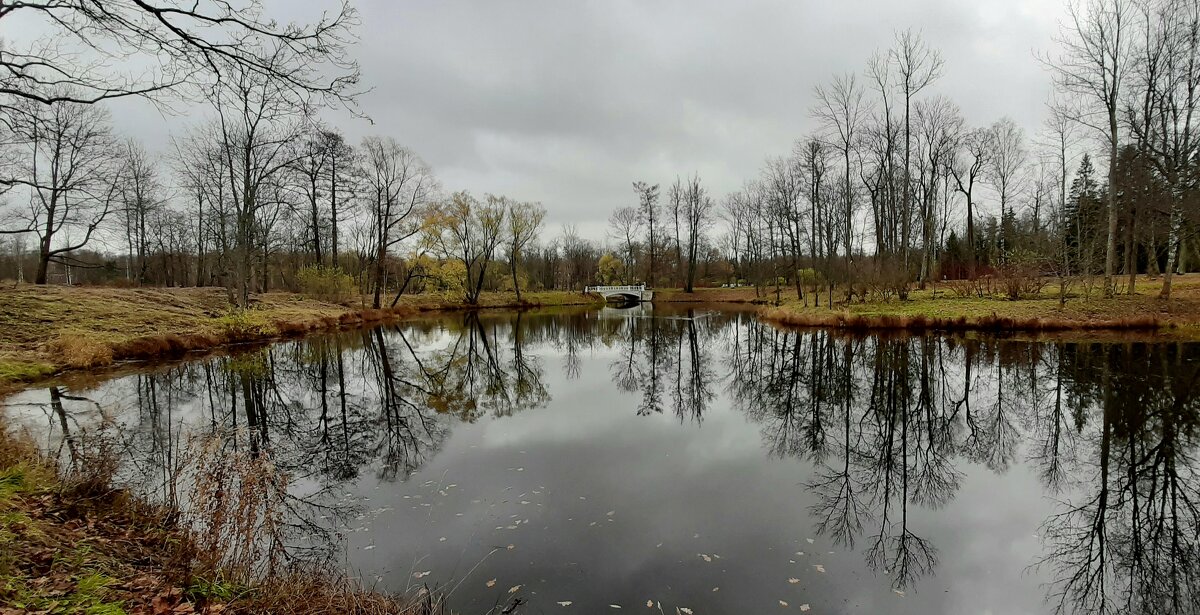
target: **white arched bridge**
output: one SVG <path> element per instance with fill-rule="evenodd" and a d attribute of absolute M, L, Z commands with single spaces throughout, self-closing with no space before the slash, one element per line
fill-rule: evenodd
<path fill-rule="evenodd" d="M 652 301 L 653 291 L 647 290 L 645 285 L 624 285 L 622 286 L 587 286 L 584 290 L 585 293 L 592 293 L 600 295 L 606 299 L 606 301 L 615 299 L 620 300 L 637 302 Z"/>

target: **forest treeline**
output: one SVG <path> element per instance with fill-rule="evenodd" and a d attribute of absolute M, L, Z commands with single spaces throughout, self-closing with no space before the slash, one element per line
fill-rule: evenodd
<path fill-rule="evenodd" d="M 580 289 L 587 284 L 644 282 L 652 286 L 746 285 L 834 297 L 900 296 L 937 279 L 1058 278 L 1063 284 L 1103 282 L 1104 292 L 1134 291 L 1137 272 L 1163 276 L 1162 296 L 1170 297 L 1172 276 L 1199 265 L 1195 116 L 1200 96 L 1200 8 L 1194 0 L 1072 0 L 1053 53 L 1040 57 L 1055 85 L 1046 124 L 1033 136 L 1008 117 L 973 126 L 950 97 L 936 92 L 946 59 L 915 30 L 901 31 L 858 72 L 837 76 L 812 91 L 811 134 L 800 137 L 787 155 L 769 157 L 740 190 L 717 196 L 697 174 L 634 180 L 626 206 L 616 205 L 603 242 L 584 238 L 571 226 L 550 230 L 544 206 L 508 196 L 470 193 L 443 185 L 418 153 L 385 134 L 353 142 L 323 118 L 333 108 L 359 115 L 360 70 L 348 53 L 359 19 L 348 2 L 311 24 L 279 26 L 256 1 L 247 12 L 207 1 L 165 11 L 153 3 L 116 0 L 97 13 L 85 6 L 17 5 L 0 10 L 0 18 L 41 12 L 57 35 L 0 55 L 0 199 L 0 279 L 47 282 L 227 287 L 232 304 L 247 305 L 252 293 L 277 289 L 366 294 L 379 307 L 407 292 L 430 290 L 458 293 L 470 304 L 485 290 Z M 192 116 L 165 152 L 153 152 L 114 132 L 106 103 L 124 97 L 141 97 Z M 99 59 L 85 69 L 75 48 L 83 44 Z M 149 61 L 158 71 L 136 70 Z"/>

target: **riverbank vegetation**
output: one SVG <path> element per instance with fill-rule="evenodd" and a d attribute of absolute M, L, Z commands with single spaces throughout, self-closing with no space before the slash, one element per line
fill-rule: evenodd
<path fill-rule="evenodd" d="M 208 498 L 204 508 L 152 503 L 114 485 L 115 462 L 106 448 L 93 441 L 78 448 L 82 457 L 67 468 L 39 453 L 33 445 L 0 423 L 0 574 L 0 614 L 25 613 L 160 614 L 217 613 L 235 614 L 284 613 L 291 615 L 326 613 L 429 615 L 442 612 L 438 599 L 424 587 L 408 598 L 373 592 L 332 569 L 318 565 L 289 565 L 271 555 L 275 513 L 270 503 L 287 479 L 273 475 L 269 460 L 209 456 L 196 467 L 219 471 L 192 483 L 193 492 L 181 497 L 214 495 L 199 492 L 213 487 L 225 489 L 223 497 Z"/>
<path fill-rule="evenodd" d="M 1001 289 L 984 291 L 985 279 L 971 285 L 969 293 L 962 284 L 931 284 L 926 290 L 912 290 L 905 299 L 868 294 L 868 299 L 828 303 L 828 297 L 809 296 L 809 303 L 789 297 L 776 304 L 771 294 L 772 303 L 759 311 L 764 319 L 781 324 L 805 327 L 830 327 L 855 330 L 976 330 L 1000 332 L 1079 331 L 1138 331 L 1150 334 L 1168 333 L 1175 338 L 1200 338 L 1200 280 L 1190 276 L 1175 280 L 1174 298 L 1169 302 L 1159 299 L 1162 280 L 1142 280 L 1135 294 L 1106 297 L 1101 292 L 1087 298 L 1075 283 L 1065 286 L 1071 290 L 1060 297 L 1058 284 L 1012 299 Z"/>
<path fill-rule="evenodd" d="M 506 308 L 577 305 L 600 305 L 603 300 L 593 295 L 548 291 L 523 293 L 519 301 L 513 293 L 490 292 L 481 294 L 474 306 L 466 306 L 456 294 L 433 294 L 408 295 L 382 309 L 369 308 L 371 297 L 358 297 L 338 303 L 300 294 L 279 292 L 252 295 L 247 309 L 232 309 L 223 288 L 122 288 L 19 285 L 0 289 L 0 390 L 68 369 L 100 368 L 120 360 L 176 355 L 191 351 L 208 350 L 228 344 L 263 341 L 312 331 L 406 317 L 423 311 L 457 309 L 467 307 Z"/>

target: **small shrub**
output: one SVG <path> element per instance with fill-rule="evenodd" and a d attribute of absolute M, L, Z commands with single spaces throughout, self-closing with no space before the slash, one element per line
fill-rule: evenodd
<path fill-rule="evenodd" d="M 357 291 L 357 285 L 353 277 L 336 267 L 328 267 L 317 265 L 311 265 L 300 268 L 296 278 L 300 292 L 306 296 L 323 301 L 342 304 L 350 302 Z"/>
<path fill-rule="evenodd" d="M 1017 252 L 1012 255 L 1007 263 L 998 269 L 997 276 L 1001 288 L 1008 299 L 1013 300 L 1038 296 L 1050 280 L 1043 275 L 1044 260 L 1031 253 Z"/>
<path fill-rule="evenodd" d="M 87 368 L 104 366 L 113 363 L 113 351 L 109 345 L 86 335 L 74 333 L 62 333 L 50 345 L 51 351 L 59 355 L 64 363 L 71 367 L 78 368 Z"/>
<path fill-rule="evenodd" d="M 264 323 L 254 318 L 250 310 L 238 310 L 226 314 L 216 319 L 216 324 L 223 329 L 228 336 L 234 340 L 241 340 L 254 339 L 277 334 L 277 330 L 269 324 Z"/>

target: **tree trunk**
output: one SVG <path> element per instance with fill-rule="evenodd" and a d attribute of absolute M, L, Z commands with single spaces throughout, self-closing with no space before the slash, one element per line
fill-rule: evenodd
<path fill-rule="evenodd" d="M 1109 187 L 1107 191 L 1108 221 L 1107 241 L 1105 259 L 1105 296 L 1111 296 L 1115 295 L 1114 275 L 1116 260 L 1116 248 L 1118 224 L 1116 193 L 1114 183 L 1117 177 L 1118 140 L 1116 111 L 1114 107 L 1109 113 L 1109 122 L 1110 132 Z"/>

